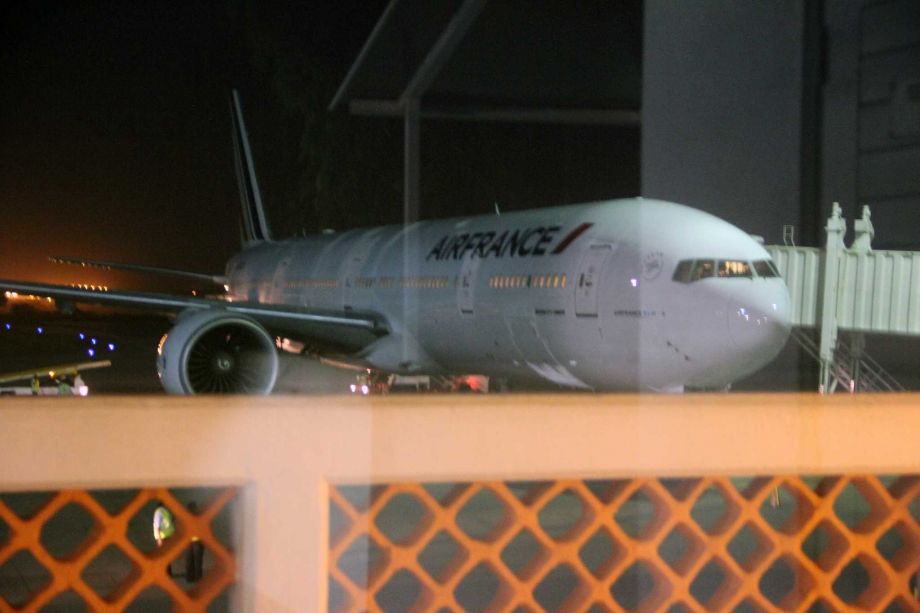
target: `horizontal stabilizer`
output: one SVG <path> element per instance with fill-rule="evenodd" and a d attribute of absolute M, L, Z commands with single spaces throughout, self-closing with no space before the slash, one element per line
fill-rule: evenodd
<path fill-rule="evenodd" d="M 222 275 L 216 275 L 141 265 L 80 258 L 75 258 L 63 256 L 50 256 L 49 260 L 55 263 L 66 264 L 109 270 L 122 270 L 182 278 L 199 281 L 205 281 L 220 285 L 226 284 L 226 278 Z"/>

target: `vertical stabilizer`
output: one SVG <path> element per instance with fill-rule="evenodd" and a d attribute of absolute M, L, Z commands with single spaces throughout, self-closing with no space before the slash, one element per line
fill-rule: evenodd
<path fill-rule="evenodd" d="M 235 163 L 242 209 L 242 225 L 244 244 L 271 240 L 271 235 L 265 214 L 254 166 L 252 154 L 244 122 L 238 91 L 234 89 L 232 93 L 231 108 L 233 127 L 233 139 Z"/>

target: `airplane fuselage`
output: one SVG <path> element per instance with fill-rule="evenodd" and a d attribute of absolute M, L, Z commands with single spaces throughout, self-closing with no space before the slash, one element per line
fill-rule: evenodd
<path fill-rule="evenodd" d="M 366 229 L 259 244 L 240 253 L 227 264 L 230 299 L 343 312 L 371 312 L 386 320 L 390 333 L 352 358 L 358 363 L 394 373 L 481 374 L 510 379 L 539 379 L 565 386 L 596 389 L 675 389 L 683 386 L 720 387 L 761 367 L 775 356 L 788 338 L 789 297 L 783 280 L 776 275 L 753 273 L 753 263 L 770 261 L 764 248 L 743 231 L 709 214 L 673 203 L 644 199 L 631 199 Z M 706 270 L 706 261 L 719 272 L 692 280 L 677 278 L 680 266 Z"/>

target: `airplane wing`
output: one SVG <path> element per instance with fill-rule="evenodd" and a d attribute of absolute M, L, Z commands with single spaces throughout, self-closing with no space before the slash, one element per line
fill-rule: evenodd
<path fill-rule="evenodd" d="M 109 270 L 114 269 L 184 278 L 197 281 L 205 281 L 220 285 L 224 284 L 227 280 L 221 275 L 215 275 L 142 265 L 81 258 L 76 258 L 64 256 L 50 256 L 49 260 L 54 263 L 65 264 Z"/>
<path fill-rule="evenodd" d="M 232 302 L 223 300 L 180 296 L 158 293 L 111 290 L 102 291 L 81 289 L 67 286 L 6 280 L 0 280 L 0 290 L 11 291 L 79 303 L 146 309 L 163 312 L 177 313 L 188 310 L 214 310 L 248 316 L 264 326 L 271 334 L 308 342 L 316 342 L 348 352 L 363 348 L 389 332 L 385 319 L 372 313 L 349 313 L 248 302 Z"/>
<path fill-rule="evenodd" d="M 0 374 L 0 384 L 8 383 L 23 380 L 29 380 L 36 376 L 40 378 L 61 375 L 68 375 L 75 376 L 81 371 L 108 367 L 112 364 L 110 360 L 99 360 L 95 361 L 57 365 L 22 371 L 12 373 Z"/>

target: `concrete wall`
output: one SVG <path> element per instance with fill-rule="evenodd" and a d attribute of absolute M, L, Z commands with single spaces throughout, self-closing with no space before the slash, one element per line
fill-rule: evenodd
<path fill-rule="evenodd" d="M 770 242 L 780 242 L 783 224 L 799 224 L 802 192 L 801 181 L 803 34 L 805 15 L 802 1 L 759 2 L 646 0 L 645 9 L 642 109 L 641 194 L 676 201 L 714 213 L 751 233 L 762 235 Z"/>

